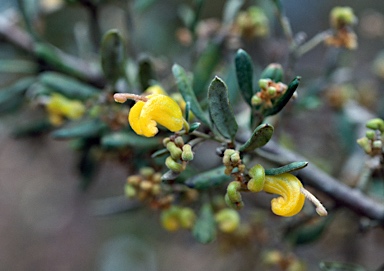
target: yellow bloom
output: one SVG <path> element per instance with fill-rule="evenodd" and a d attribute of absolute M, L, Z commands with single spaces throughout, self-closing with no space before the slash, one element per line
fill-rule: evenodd
<path fill-rule="evenodd" d="M 142 135 L 148 137 L 152 137 L 158 132 L 157 123 L 165 127 L 169 130 L 173 132 L 181 130 L 183 127 L 183 122 L 184 122 L 181 109 L 175 101 L 169 97 L 165 95 L 159 94 L 153 94 L 146 97 L 145 98 L 146 101 L 137 101 L 135 105 L 131 108 L 128 119 L 130 124 L 132 128 L 137 134 Z"/>
<path fill-rule="evenodd" d="M 53 125 L 61 125 L 65 118 L 73 119 L 77 119 L 82 117 L 85 111 L 85 107 L 80 101 L 76 100 L 71 100 L 55 92 L 50 98 L 47 104 L 46 103 L 46 108 L 49 114 L 49 119 Z"/>
<path fill-rule="evenodd" d="M 276 215 L 285 216 L 291 216 L 295 215 L 300 212 L 303 207 L 305 199 L 304 195 L 301 191 L 302 185 L 299 179 L 298 179 L 293 175 L 288 173 L 284 173 L 279 175 L 271 176 L 265 175 L 265 182 L 263 190 L 266 192 L 280 195 L 280 197 L 272 199 L 271 203 L 272 205 L 272 210 Z"/>

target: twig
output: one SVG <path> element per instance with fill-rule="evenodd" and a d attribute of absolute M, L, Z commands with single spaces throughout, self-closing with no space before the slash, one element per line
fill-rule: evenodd
<path fill-rule="evenodd" d="M 350 187 L 325 173 L 314 165 L 310 163 L 307 167 L 299 171 L 299 175 L 305 184 L 306 184 L 325 193 L 337 203 L 348 208 L 358 214 L 377 221 L 382 225 L 384 225 L 384 204 L 373 200 L 359 190 Z M 283 148 L 275 142 L 271 141 L 258 153 L 263 157 L 274 162 L 278 161 L 279 164 L 287 164 L 294 161 L 301 161 L 308 160 L 293 152 Z M 264 156 L 263 153 L 269 154 Z"/>
<path fill-rule="evenodd" d="M 22 50 L 46 63 L 53 70 L 76 76 L 77 78 L 99 87 L 103 87 L 105 85 L 105 81 L 100 71 L 89 63 L 83 60 L 67 54 L 50 44 L 39 44 L 41 49 L 42 45 L 48 49 L 43 53 L 34 42 L 30 35 L 16 24 L 18 20 L 17 15 L 14 11 L 9 10 L 1 14 L 0 15 L 0 38 L 3 38 Z"/>

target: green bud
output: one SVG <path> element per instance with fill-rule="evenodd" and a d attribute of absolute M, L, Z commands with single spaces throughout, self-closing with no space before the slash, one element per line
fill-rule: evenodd
<path fill-rule="evenodd" d="M 184 170 L 183 165 L 180 164 L 173 160 L 174 159 L 170 156 L 166 158 L 165 164 L 167 167 L 168 168 L 174 172 L 180 172 Z"/>
<path fill-rule="evenodd" d="M 178 216 L 179 208 L 178 208 L 174 206 L 169 209 L 165 210 L 161 213 L 161 223 L 164 228 L 169 231 L 174 231 L 178 230 L 180 226 L 180 222 Z"/>
<path fill-rule="evenodd" d="M 139 172 L 140 172 L 140 175 L 144 177 L 146 179 L 150 179 L 155 172 L 155 170 L 153 168 L 149 167 L 145 167 L 141 168 Z"/>
<path fill-rule="evenodd" d="M 247 188 L 252 192 L 259 192 L 263 190 L 265 179 L 265 171 L 263 167 L 259 164 L 258 164 L 254 166 L 249 170 L 249 176 L 250 174 L 251 178 L 247 185 Z"/>
<path fill-rule="evenodd" d="M 372 147 L 375 149 L 381 149 L 382 147 L 382 141 L 380 140 L 375 140 L 374 142 L 373 140 Z"/>
<path fill-rule="evenodd" d="M 174 141 L 176 145 L 180 148 L 182 148 L 184 144 L 184 141 L 182 137 L 181 136 L 177 136 L 179 137 L 176 137 Z"/>
<path fill-rule="evenodd" d="M 196 220 L 196 215 L 194 211 L 190 208 L 182 208 L 178 214 L 180 223 L 182 228 L 189 229 L 193 228 L 194 225 Z"/>
<path fill-rule="evenodd" d="M 239 152 L 234 152 L 236 153 L 233 153 L 230 157 L 231 162 L 235 163 L 239 163 L 240 161 L 240 156 Z"/>
<path fill-rule="evenodd" d="M 240 202 L 235 202 L 231 201 L 231 200 L 228 195 L 228 193 L 226 193 L 224 198 L 225 202 L 227 205 L 229 207 L 236 210 L 239 210 L 244 207 L 244 203 L 242 201 Z"/>
<path fill-rule="evenodd" d="M 168 142 L 166 146 L 166 147 L 170 153 L 171 157 L 175 160 L 179 160 L 180 159 L 182 154 L 182 150 L 178 147 L 176 145 L 174 142 Z"/>
<path fill-rule="evenodd" d="M 338 29 L 347 25 L 352 25 L 356 23 L 357 19 L 351 7 L 334 7 L 331 11 L 330 16 L 331 24 L 334 28 Z"/>
<path fill-rule="evenodd" d="M 215 219 L 218 224 L 219 229 L 223 232 L 227 233 L 231 233 L 235 231 L 239 226 L 240 222 L 240 217 L 237 211 L 230 209 L 226 208 L 221 210 L 215 215 Z"/>
<path fill-rule="evenodd" d="M 124 188 L 124 192 L 125 196 L 129 197 L 130 198 L 134 197 L 135 195 L 136 197 L 136 190 L 132 185 L 128 184 L 126 184 Z"/>
<path fill-rule="evenodd" d="M 260 76 L 262 77 L 260 78 L 268 78 L 274 82 L 281 82 L 283 79 L 284 73 L 283 69 L 281 65 L 277 63 L 271 63 L 265 68 Z"/>
<path fill-rule="evenodd" d="M 227 192 L 226 195 L 227 195 L 229 200 L 239 208 L 243 207 L 243 203 L 241 195 L 239 191 L 240 191 L 241 187 L 241 183 L 237 181 L 234 181 L 230 182 L 227 188 Z M 240 206 L 242 207 L 239 207 Z"/>
<path fill-rule="evenodd" d="M 357 140 L 358 145 L 360 145 L 367 154 L 368 152 L 368 154 L 372 152 L 372 150 L 371 143 L 369 139 L 365 137 L 361 138 Z"/>
<path fill-rule="evenodd" d="M 371 140 L 373 140 L 374 139 L 376 134 L 375 131 L 371 130 L 367 130 L 369 131 L 366 131 L 366 137 Z"/>
<path fill-rule="evenodd" d="M 251 104 L 255 106 L 258 105 L 260 105 L 262 103 L 262 99 L 258 96 L 256 94 L 252 96 L 251 100 Z"/>
<path fill-rule="evenodd" d="M 271 86 L 272 87 L 268 87 L 267 92 L 268 90 L 268 94 L 272 96 L 276 95 L 277 89 L 275 87 Z"/>
<path fill-rule="evenodd" d="M 163 139 L 163 145 L 166 147 L 169 142 L 171 141 L 169 137 L 167 137 Z"/>
<path fill-rule="evenodd" d="M 263 89 L 267 89 L 269 85 L 269 83 L 272 81 L 269 79 L 260 79 L 258 83 L 260 88 Z"/>
<path fill-rule="evenodd" d="M 366 123 L 366 127 L 373 130 L 378 130 L 382 133 L 384 133 L 384 121 L 382 119 L 378 118 L 375 118 L 370 120 Z"/>
<path fill-rule="evenodd" d="M 182 155 L 181 157 L 183 161 L 189 161 L 193 160 L 194 156 L 194 153 L 193 153 L 191 145 L 187 144 L 186 143 L 183 147 Z"/>

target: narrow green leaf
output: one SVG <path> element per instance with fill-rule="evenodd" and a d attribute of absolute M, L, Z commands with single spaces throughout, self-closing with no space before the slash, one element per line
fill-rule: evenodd
<path fill-rule="evenodd" d="M 251 105 L 251 99 L 254 94 L 253 85 L 253 64 L 251 59 L 247 52 L 242 49 L 239 49 L 236 54 L 235 59 L 235 63 L 237 79 L 240 90 L 240 92 L 246 102 L 250 105 Z"/>
<path fill-rule="evenodd" d="M 193 176 L 185 181 L 185 183 L 188 187 L 200 190 L 208 189 L 212 187 L 218 186 L 224 183 L 229 182 L 232 178 L 232 177 L 224 174 L 224 167 L 219 167 Z"/>
<path fill-rule="evenodd" d="M 139 61 L 139 79 L 142 91 L 145 91 L 151 84 L 151 80 L 153 80 L 155 79 L 155 75 L 150 58 L 147 56 L 143 56 Z"/>
<path fill-rule="evenodd" d="M 26 91 L 36 80 L 36 78 L 32 77 L 25 77 L 6 87 L 0 90 L 0 114 L 3 114 L 8 113 L 16 109 L 21 105 L 23 101 L 23 97 Z"/>
<path fill-rule="evenodd" d="M 57 92 L 71 99 L 76 99 L 85 100 L 100 94 L 100 90 L 89 85 L 81 82 L 73 78 L 59 73 L 53 72 L 43 72 L 39 77 L 39 81 L 50 88 L 55 92 Z"/>
<path fill-rule="evenodd" d="M 216 237 L 217 232 L 215 219 L 214 218 L 214 214 L 211 205 L 206 203 L 207 204 L 204 204 L 200 210 L 199 216 L 196 222 L 192 231 L 192 233 L 195 239 L 200 242 L 204 244 L 206 244 L 212 242 Z"/>
<path fill-rule="evenodd" d="M 83 121 L 72 123 L 69 125 L 52 132 L 52 137 L 56 139 L 70 139 L 77 138 L 94 137 L 100 135 L 101 132 L 106 128 L 106 124 L 98 120 L 86 120 L 88 121 Z"/>
<path fill-rule="evenodd" d="M 202 99 L 200 98 L 206 97 L 207 87 L 209 82 L 212 77 L 212 73 L 219 62 L 221 58 L 221 42 L 211 42 L 207 47 L 202 53 L 199 58 L 193 70 L 193 89 L 197 98 Z"/>
<path fill-rule="evenodd" d="M 124 76 L 125 65 L 126 57 L 126 46 L 125 42 L 123 38 L 117 29 L 112 29 L 107 32 L 103 37 L 101 45 L 101 64 L 103 72 L 106 78 L 110 83 L 114 84 L 120 77 Z"/>
<path fill-rule="evenodd" d="M 178 88 L 185 102 L 189 102 L 191 107 L 191 110 L 198 119 L 199 119 L 205 124 L 209 126 L 209 122 L 200 105 L 195 95 L 188 79 L 185 71 L 182 67 L 177 64 L 173 64 L 172 70 L 174 77 L 175 77 Z"/>
<path fill-rule="evenodd" d="M 193 122 L 195 123 L 190 124 L 190 128 L 188 132 L 191 133 L 196 130 L 200 127 L 201 123 L 197 122 Z"/>
<path fill-rule="evenodd" d="M 212 81 L 209 87 L 208 94 L 208 101 L 210 118 L 217 129 L 222 136 L 233 141 L 237 131 L 238 127 L 233 111 L 229 103 L 228 92 L 227 87 L 223 81 L 218 77 L 216 76 Z"/>
<path fill-rule="evenodd" d="M 247 151 L 251 151 L 257 148 L 259 148 L 267 144 L 272 137 L 274 130 L 273 126 L 269 124 L 261 124 L 254 130 L 251 136 L 247 142 L 242 145 L 239 149 L 240 152 Z"/>
<path fill-rule="evenodd" d="M 53 127 L 51 123 L 50 123 L 48 119 L 45 118 L 40 120 L 29 122 L 27 124 L 20 126 L 16 127 L 12 132 L 12 136 L 16 138 L 32 137 L 41 135 L 48 132 L 53 129 Z"/>
<path fill-rule="evenodd" d="M 162 143 L 156 138 L 148 138 L 140 136 L 137 135 L 131 132 L 126 132 L 120 131 L 122 132 L 115 132 L 105 135 L 101 138 L 101 145 L 106 148 L 116 149 L 121 148 L 129 147 L 146 148 L 152 148 L 157 146 Z"/>
<path fill-rule="evenodd" d="M 268 175 L 277 175 L 294 171 L 299 170 L 307 166 L 308 164 L 309 163 L 305 161 L 301 161 L 299 162 L 293 162 L 287 165 L 281 167 L 275 168 L 265 169 L 265 174 Z"/>
<path fill-rule="evenodd" d="M 151 158 L 155 158 L 163 156 L 167 154 L 169 155 L 169 150 L 165 148 L 158 150 L 154 152 L 151 156 Z"/>
<path fill-rule="evenodd" d="M 292 80 L 288 87 L 288 88 L 284 94 L 276 101 L 274 102 L 273 107 L 268 109 L 263 112 L 264 117 L 276 114 L 284 108 L 284 107 L 288 102 L 296 90 L 299 84 L 301 77 L 297 76 L 294 80 Z"/>
<path fill-rule="evenodd" d="M 334 262 L 328 262 L 324 261 L 320 263 L 319 266 L 322 271 L 365 271 L 368 270 L 359 265 L 354 264 L 350 263 Z"/>
<path fill-rule="evenodd" d="M 223 18 L 223 23 L 228 25 L 232 23 L 236 17 L 236 16 L 244 3 L 244 0 L 227 0 L 224 7 Z"/>

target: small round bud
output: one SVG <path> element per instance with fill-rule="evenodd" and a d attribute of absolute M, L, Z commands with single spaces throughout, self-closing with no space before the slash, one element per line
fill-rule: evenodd
<path fill-rule="evenodd" d="M 143 180 L 140 184 L 140 189 L 144 191 L 148 191 L 152 190 L 153 185 L 151 181 L 145 180 Z"/>
<path fill-rule="evenodd" d="M 166 147 L 170 153 L 171 157 L 175 160 L 179 160 L 180 159 L 182 154 L 182 150 L 178 147 L 176 145 L 174 142 L 168 142 L 166 146 Z"/>
<path fill-rule="evenodd" d="M 163 139 L 163 145 L 166 147 L 169 142 L 171 141 L 169 137 L 167 137 Z"/>
<path fill-rule="evenodd" d="M 128 198 L 132 198 L 136 196 L 136 190 L 132 185 L 128 184 L 126 184 L 124 188 L 124 192 L 125 196 L 130 197 Z"/>
<path fill-rule="evenodd" d="M 158 172 L 154 174 L 153 175 L 151 179 L 153 183 L 161 183 L 161 178 L 162 174 Z"/>
<path fill-rule="evenodd" d="M 260 105 L 262 103 L 262 99 L 258 96 L 257 95 L 253 95 L 251 99 L 251 104 L 255 106 L 258 105 Z"/>
<path fill-rule="evenodd" d="M 380 140 L 375 140 L 374 142 L 373 140 L 372 147 L 375 149 L 381 149 L 383 144 L 382 145 L 382 141 Z"/>
<path fill-rule="evenodd" d="M 133 176 L 129 176 L 127 179 L 127 183 L 132 185 L 133 186 L 138 186 L 142 180 L 142 177 L 139 175 L 131 175 Z"/>
<path fill-rule="evenodd" d="M 373 130 L 378 130 L 383 133 L 384 131 L 384 120 L 383 120 L 379 118 L 369 120 L 366 124 L 366 127 Z"/>
<path fill-rule="evenodd" d="M 221 210 L 215 215 L 215 219 L 218 224 L 219 229 L 223 232 L 227 233 L 231 233 L 238 229 L 240 222 L 240 217 L 237 211 L 230 209 L 226 208 Z"/>
<path fill-rule="evenodd" d="M 161 186 L 159 184 L 156 184 L 152 185 L 151 193 L 154 195 L 158 195 L 161 191 Z"/>
<path fill-rule="evenodd" d="M 249 176 L 250 174 L 251 178 L 247 185 L 247 188 L 252 192 L 259 192 L 263 189 L 265 180 L 265 171 L 263 167 L 259 164 L 258 164 L 254 166 L 249 170 Z"/>
<path fill-rule="evenodd" d="M 150 179 L 151 177 L 155 172 L 155 170 L 153 168 L 149 167 L 145 167 L 141 168 L 139 172 L 141 176 L 142 176 L 146 179 Z"/>
<path fill-rule="evenodd" d="M 367 154 L 371 153 L 372 151 L 371 143 L 369 139 L 365 137 L 361 138 L 357 140 L 358 145 L 360 145 Z"/>
<path fill-rule="evenodd" d="M 270 79 L 260 79 L 258 83 L 259 83 L 259 87 L 262 89 L 267 89 L 271 81 Z"/>
<path fill-rule="evenodd" d="M 181 227 L 187 229 L 191 229 L 194 225 L 196 220 L 196 216 L 194 211 L 190 208 L 182 208 L 179 213 L 178 216 L 180 221 Z"/>
<path fill-rule="evenodd" d="M 371 140 L 373 140 L 374 139 L 376 134 L 375 131 L 371 130 L 367 130 L 369 131 L 366 131 L 366 137 Z"/>
<path fill-rule="evenodd" d="M 171 207 L 170 209 L 166 210 L 164 210 L 161 214 L 161 223 L 164 228 L 169 231 L 175 231 L 179 229 L 180 227 L 180 225 L 179 220 L 177 215 L 177 211 L 175 208 Z"/>
<path fill-rule="evenodd" d="M 241 159 L 240 160 L 240 156 L 239 152 L 234 152 L 236 153 L 233 153 L 230 157 L 231 162 L 235 163 L 239 163 Z"/>
<path fill-rule="evenodd" d="M 180 148 L 182 148 L 184 144 L 184 141 L 182 137 L 181 136 L 177 136 L 179 137 L 176 137 L 174 141 L 176 145 Z"/>
<path fill-rule="evenodd" d="M 276 87 L 272 86 L 269 86 L 267 90 L 269 95 L 271 96 L 275 96 L 277 92 L 277 91 Z"/>

